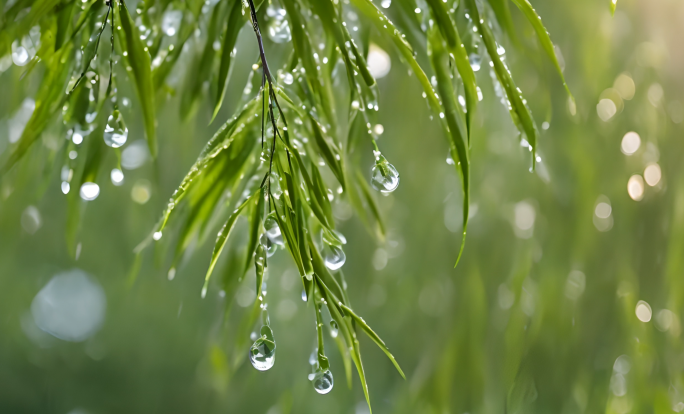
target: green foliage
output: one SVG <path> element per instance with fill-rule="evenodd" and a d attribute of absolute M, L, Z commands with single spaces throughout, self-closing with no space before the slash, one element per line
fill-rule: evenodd
<path fill-rule="evenodd" d="M 272 218 L 300 275 L 309 302 L 315 302 L 319 369 L 330 367 L 324 354 L 320 309 L 326 306 L 341 335 L 337 340 L 350 385 L 351 360 L 355 364 L 364 394 L 370 407 L 368 386 L 356 333 L 358 326 L 390 359 L 402 377 L 406 376 L 382 339 L 353 310 L 339 264 L 345 239 L 337 231 L 331 200 L 342 197 L 351 203 L 369 232 L 382 242 L 388 232 L 362 163 L 372 149 L 379 180 L 398 180 L 382 192 L 395 190 L 399 177 L 390 177 L 394 168 L 382 155 L 371 126 L 377 115 L 378 88 L 367 61 L 368 39 L 349 32 L 344 16 L 350 9 L 361 13 L 359 34 L 375 30 L 380 38 L 394 44 L 423 90 L 434 117 L 443 129 L 462 189 L 462 239 L 456 262 L 463 256 L 471 202 L 471 138 L 479 94 L 469 55 L 479 53 L 472 46 L 465 47 L 458 24 L 465 20 L 471 36 L 481 36 L 511 116 L 532 154 L 532 166 L 537 158 L 538 131 L 521 89 L 517 88 L 502 52 L 499 24 L 514 36 L 508 4 L 430 0 L 422 10 L 414 0 L 397 0 L 404 11 L 402 31 L 370 0 L 351 0 L 352 5 L 331 0 L 283 0 L 288 36 L 291 36 L 291 45 L 262 40 L 262 21 L 276 18 L 268 14 L 266 3 L 223 0 L 203 5 L 196 1 L 139 3 L 134 14 L 123 1 L 110 3 L 97 0 L 76 6 L 53 1 L 35 0 L 28 13 L 18 19 L 12 6 L 2 24 L 0 55 L 8 53 L 12 42 L 40 23 L 44 45 L 33 59 L 45 67 L 41 86 L 36 95 L 36 109 L 1 170 L 4 176 L 27 152 L 63 109 L 61 132 L 88 129 L 85 144 L 73 139 L 64 148 L 83 154 L 78 156 L 78 177 L 69 196 L 68 241 L 74 255 L 82 202 L 76 197 L 83 185 L 96 182 L 106 153 L 102 135 L 108 118 L 102 114 L 118 107 L 117 72 L 125 73 L 137 94 L 136 111 L 141 114 L 151 157 L 157 157 L 157 116 L 159 97 L 177 92 L 166 83 L 177 65 L 186 64 L 180 109 L 183 120 L 194 115 L 206 94 L 212 108 L 210 121 L 221 116 L 241 28 L 249 21 L 257 40 L 251 44 L 259 54 L 245 89 L 246 103 L 210 139 L 170 199 L 157 226 L 136 250 L 137 254 L 154 241 L 159 250 L 168 249 L 175 232 L 174 269 L 195 239 L 203 240 L 216 222 L 226 222 L 218 232 L 201 295 L 211 288 L 209 281 L 242 215 L 248 222 L 248 240 L 237 267 L 226 280 L 240 280 L 255 262 L 257 296 L 261 298 L 268 249 L 278 249 L 265 227 L 265 215 Z M 550 57 L 567 90 L 568 88 L 547 32 L 528 0 L 513 1 L 531 23 L 544 51 Z M 181 13 L 176 44 L 166 45 L 160 30 L 165 30 L 160 20 L 164 9 Z M 201 53 L 190 53 L 186 63 L 180 56 L 185 45 L 197 30 L 203 35 Z M 272 72 L 268 65 L 267 53 L 280 49 L 290 55 L 279 70 Z M 428 65 L 402 32 L 426 46 Z M 513 395 L 514 406 L 525 403 L 530 386 Z M 111 51 L 108 56 L 102 46 L 105 33 L 111 33 Z M 104 94 L 100 94 L 101 79 L 109 78 Z M 348 99 L 340 98 L 338 88 L 348 92 Z M 341 61 L 344 74 L 334 68 Z"/>

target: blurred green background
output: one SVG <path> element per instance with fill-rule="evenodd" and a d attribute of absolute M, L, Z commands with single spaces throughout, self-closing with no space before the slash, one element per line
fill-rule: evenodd
<path fill-rule="evenodd" d="M 453 167 L 447 164 L 447 144 L 439 125 L 431 119 L 419 86 L 388 42 L 373 32 L 372 42 L 389 53 L 391 71 L 380 79 L 379 121 L 385 129 L 378 143 L 402 176 L 398 190 L 379 200 L 390 230 L 386 245 L 377 245 L 345 203 L 334 210 L 347 241 L 345 270 L 351 302 L 388 345 L 408 376 L 405 382 L 369 338 L 360 338 L 374 413 L 668 413 L 684 411 L 684 351 L 680 323 L 684 308 L 684 143 L 683 139 L 684 101 L 684 3 L 679 0 L 620 0 L 613 18 L 606 0 L 532 1 L 562 54 L 565 75 L 577 101 L 574 115 L 557 75 L 536 48 L 532 29 L 517 9 L 512 9 L 519 42 L 503 41 L 513 76 L 527 98 L 540 130 L 541 164 L 530 174 L 530 156 L 493 89 L 486 60 L 476 75 L 484 98 L 477 110 L 472 141 L 472 212 L 464 257 L 453 270 L 460 240 L 461 189 Z M 330 395 L 318 396 L 307 379 L 309 355 L 315 347 L 314 311 L 302 301 L 297 271 L 282 249 L 270 260 L 267 284 L 271 323 L 278 345 L 275 367 L 260 373 L 245 362 L 251 328 L 239 330 L 240 316 L 251 310 L 253 275 L 238 289 L 235 299 L 222 295 L 216 282 L 203 300 L 200 291 L 212 248 L 210 240 L 185 259 L 169 281 L 167 258 L 147 250 L 136 280 L 129 279 L 134 247 L 150 232 L 167 200 L 219 123 L 207 127 L 212 106 L 203 101 L 196 118 L 184 123 L 178 118 L 179 98 L 158 99 L 160 155 L 156 166 L 139 150 L 129 151 L 124 185 L 114 186 L 106 173 L 99 177 L 100 197 L 87 203 L 82 219 L 77 260 L 70 258 L 65 240 L 67 201 L 60 188 L 60 167 L 36 162 L 61 138 L 47 132 L 24 161 L 0 185 L 0 413 L 368 413 L 357 377 L 349 390 L 334 342 L 327 340 L 335 386 Z M 80 290 L 51 292 L 78 301 L 81 294 L 93 301 L 77 342 L 57 338 L 37 328 L 39 293 L 54 276 L 79 268 L 90 276 L 70 279 Z M 41 71 L 20 80 L 23 69 L 5 58 L 0 64 L 0 153 L 6 153 L 23 126 L 26 98 L 34 95 Z M 218 122 L 226 120 L 235 109 L 257 53 L 250 27 L 244 26 L 238 42 L 236 63 Z M 143 138 L 142 121 L 131 86 L 122 80 L 120 88 L 133 102 L 122 109 L 130 130 L 128 148 Z M 277 44 L 267 43 L 274 63 L 282 61 Z M 112 152 L 106 161 L 113 169 L 116 161 Z M 174 73 L 168 83 L 182 82 Z"/>

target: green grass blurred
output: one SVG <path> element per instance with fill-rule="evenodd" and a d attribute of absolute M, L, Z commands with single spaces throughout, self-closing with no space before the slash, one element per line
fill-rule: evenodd
<path fill-rule="evenodd" d="M 684 35 L 684 3 L 674 0 L 621 0 L 612 19 L 608 2 L 580 0 L 571 2 L 533 2 L 564 57 L 566 78 L 577 100 L 577 115 L 570 114 L 564 89 L 549 63 L 537 57 L 533 33 L 518 10 L 512 10 L 516 26 L 522 31 L 521 48 L 505 43 L 509 65 L 541 128 L 541 165 L 531 174 L 528 150 L 521 147 L 507 111 L 495 95 L 486 64 L 476 73 L 484 98 L 477 110 L 472 141 L 472 211 L 465 253 L 457 269 L 452 269 L 460 240 L 460 187 L 452 166 L 447 165 L 447 144 L 427 108 L 419 86 L 390 46 L 375 34 L 372 40 L 391 54 L 392 71 L 379 81 L 383 152 L 401 173 L 400 189 L 379 201 L 390 229 L 387 245 L 377 246 L 357 219 L 342 220 L 340 230 L 347 237 L 345 273 L 351 302 L 388 345 L 408 376 L 404 382 L 378 348 L 365 337 L 360 340 L 375 413 L 669 413 L 684 410 L 683 347 L 680 322 L 684 304 L 684 215 L 683 148 L 684 54 L 679 44 Z M 103 176 L 100 197 L 88 204 L 83 216 L 78 260 L 71 260 L 65 243 L 66 197 L 61 193 L 58 167 L 44 173 L 39 163 L 51 140 L 49 131 L 12 174 L 0 178 L 0 412 L 15 413 L 365 413 L 367 409 L 357 378 L 349 391 L 333 340 L 326 339 L 336 386 L 326 397 L 316 394 L 307 378 L 309 355 L 315 346 L 314 313 L 304 302 L 291 258 L 280 250 L 269 263 L 268 295 L 273 331 L 278 344 L 275 367 L 260 373 L 247 364 L 235 365 L 235 357 L 246 357 L 250 340 L 236 336 L 250 288 L 242 287 L 228 315 L 216 283 L 204 301 L 199 296 L 212 246 L 206 242 L 180 265 L 173 281 L 167 279 L 168 259 L 149 250 L 133 286 L 127 284 L 135 246 L 150 232 L 168 198 L 217 126 L 207 126 L 212 106 L 203 101 L 196 120 L 180 123 L 177 97 L 160 102 L 158 175 L 152 162 L 126 173 L 124 186 L 116 187 Z M 64 342 L 36 329 L 31 311 L 32 300 L 54 275 L 72 268 L 84 269 L 105 289 L 107 314 L 100 329 L 85 342 Z M 40 72 L 20 81 L 22 67 L 12 66 L 0 75 L 0 153 L 7 154 L 13 117 L 26 96 L 34 96 Z M 219 122 L 231 115 L 256 54 L 250 32 L 243 30 L 238 45 L 238 58 Z M 128 107 L 129 143 L 143 137 L 142 117 Z M 628 194 L 628 181 L 656 162 L 663 176 L 653 187 L 653 170 Z M 632 156 L 621 151 L 626 132 L 637 131 L 641 144 Z M 142 204 L 132 201 L 133 188 L 150 188 L 151 198 Z M 129 85 L 120 85 L 124 95 L 135 96 Z M 634 82 L 634 96 L 629 96 L 629 83 L 623 73 Z M 112 168 L 116 161 L 111 153 L 105 162 Z M 337 209 L 337 218 L 347 217 L 344 208 Z M 243 240 L 230 242 L 236 249 Z"/>

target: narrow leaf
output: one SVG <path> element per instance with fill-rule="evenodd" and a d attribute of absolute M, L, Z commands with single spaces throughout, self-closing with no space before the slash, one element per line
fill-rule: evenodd
<path fill-rule="evenodd" d="M 145 45 L 141 41 L 139 32 L 124 2 L 116 2 L 118 6 L 114 8 L 118 13 L 118 21 L 121 25 L 121 30 L 116 30 L 125 59 L 126 67 L 130 77 L 133 79 L 142 109 L 146 136 L 151 155 L 155 158 L 157 154 L 156 123 L 154 91 L 151 72 L 151 65 L 150 56 Z"/>
<path fill-rule="evenodd" d="M 233 57 L 233 52 L 239 32 L 244 23 L 242 16 L 242 6 L 241 1 L 234 0 L 230 9 L 226 29 L 223 35 L 221 58 L 218 76 L 218 85 L 212 118 L 213 121 L 221 107 L 224 98 Z"/>
<path fill-rule="evenodd" d="M 363 319 L 357 315 L 348 307 L 341 303 L 341 308 L 348 314 L 352 316 L 356 323 L 359 324 L 366 334 L 379 346 L 392 362 L 402 377 L 406 379 L 405 375 L 394 357 L 389 350 L 384 342 L 366 323 Z"/>
<path fill-rule="evenodd" d="M 466 134 L 459 106 L 455 96 L 448 65 L 449 57 L 445 48 L 439 32 L 432 27 L 428 32 L 429 44 L 429 55 L 437 81 L 437 87 L 445 109 L 444 115 L 448 128 L 450 147 L 453 159 L 457 161 L 455 166 L 461 179 L 463 195 L 463 231 L 461 243 L 455 266 L 460 260 L 464 248 L 468 222 L 470 189 L 469 185 L 470 175 L 470 165 Z"/>
<path fill-rule="evenodd" d="M 206 296 L 209 281 L 214 268 L 232 230 L 241 212 L 246 206 L 255 201 L 254 198 L 260 195 L 262 191 L 257 191 L 232 213 L 218 234 L 216 242 L 213 250 L 209 268 L 205 277 L 205 281 L 202 290 L 202 297 Z"/>
<path fill-rule="evenodd" d="M 528 0 L 512 0 L 523 13 L 533 27 L 542 46 L 554 65 L 571 100 L 574 102 L 574 98 L 565 80 L 562 69 L 558 61 L 553 43 L 552 43 L 548 32 L 542 23 L 541 18 L 536 12 Z M 611 1 L 611 12 L 614 12 L 615 1 Z"/>

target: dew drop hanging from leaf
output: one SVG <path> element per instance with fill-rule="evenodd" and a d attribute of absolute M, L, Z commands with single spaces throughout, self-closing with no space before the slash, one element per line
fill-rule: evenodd
<path fill-rule="evenodd" d="M 312 382 L 315 390 L 320 394 L 325 394 L 329 393 L 332 389 L 334 384 L 332 372 L 328 369 L 324 370 L 318 369 L 317 371 L 309 375 L 309 378 Z"/>
<path fill-rule="evenodd" d="M 260 371 L 265 371 L 273 367 L 275 360 L 276 345 L 271 328 L 267 325 L 263 325 L 261 328 L 261 336 L 251 345 L 249 352 L 249 359 L 254 368 Z M 263 312 L 266 312 L 265 308 Z"/>
<path fill-rule="evenodd" d="M 371 183 L 373 188 L 384 193 L 392 192 L 397 189 L 399 182 L 399 174 L 395 167 L 386 160 L 384 156 L 377 151 L 374 152 L 376 158 L 376 162 L 372 170 Z"/>
<path fill-rule="evenodd" d="M 278 225 L 275 217 L 275 213 L 270 213 L 267 217 L 264 222 L 264 229 L 266 237 L 275 245 L 284 246 L 283 236 Z"/>
<path fill-rule="evenodd" d="M 278 245 L 274 243 L 269 239 L 265 233 L 263 234 L 262 234 L 259 240 L 260 245 L 264 247 L 263 248 L 266 252 L 267 257 L 270 257 L 274 255 L 277 250 Z"/>
<path fill-rule="evenodd" d="M 123 117 L 118 109 L 115 108 L 109 117 L 104 133 L 104 140 L 107 145 L 113 148 L 119 148 L 127 142 L 128 130 L 124 122 Z"/>
<path fill-rule="evenodd" d="M 326 267 L 332 270 L 336 270 L 342 267 L 346 260 L 346 256 L 344 252 L 341 247 L 334 245 L 330 245 L 326 244 L 323 249 L 323 254 Z"/>

